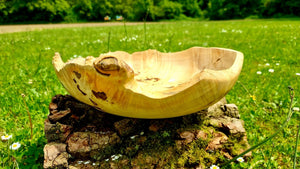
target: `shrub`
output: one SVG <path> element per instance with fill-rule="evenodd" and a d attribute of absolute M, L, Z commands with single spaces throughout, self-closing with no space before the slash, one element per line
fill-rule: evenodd
<path fill-rule="evenodd" d="M 263 8 L 261 12 L 261 15 L 264 17 L 271 17 L 275 16 L 280 17 L 280 16 L 289 15 L 300 16 L 300 1 L 298 0 L 288 0 L 284 1 L 278 0 L 264 0 L 263 3 Z"/>
<path fill-rule="evenodd" d="M 182 5 L 180 3 L 167 0 L 165 0 L 160 3 L 160 7 L 161 7 L 164 14 L 164 18 L 167 19 L 174 19 L 176 17 L 180 16 L 180 15 L 182 12 Z"/>
<path fill-rule="evenodd" d="M 0 22 L 4 23 L 21 22 L 34 22 L 41 21 L 52 22 L 56 22 L 63 21 L 68 12 L 70 8 L 70 6 L 67 1 L 63 0 L 55 0 L 45 1 L 33 0 L 25 2 L 26 1 L 17 0 L 13 0 L 11 1 L 7 0 L 3 0 L 1 1 L 0 10 L 1 8 L 0 17 L 1 17 Z"/>
<path fill-rule="evenodd" d="M 230 0 L 210 0 L 209 5 L 208 3 L 209 12 L 208 17 L 211 19 L 217 20 L 224 19 L 231 19 L 244 18 L 248 16 L 257 14 L 260 6 L 260 1 L 254 0 L 242 0 L 234 2 Z"/>

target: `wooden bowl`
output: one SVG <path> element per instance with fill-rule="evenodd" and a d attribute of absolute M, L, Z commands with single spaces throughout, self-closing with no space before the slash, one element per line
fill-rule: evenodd
<path fill-rule="evenodd" d="M 100 109 L 105 112 L 117 115 L 136 118 L 147 118 L 151 119 L 160 118 L 167 118 L 181 116 L 193 113 L 204 109 L 215 103 L 225 96 L 235 84 L 241 71 L 243 62 L 243 53 L 234 50 L 219 48 L 211 48 L 193 47 L 183 51 L 171 53 L 164 53 L 154 50 L 148 50 L 131 54 L 122 51 L 112 52 L 102 54 L 97 58 L 89 56 L 86 58 L 77 58 L 64 63 L 57 52 L 53 59 L 53 64 L 57 75 L 62 84 L 71 95 L 80 101 Z"/>

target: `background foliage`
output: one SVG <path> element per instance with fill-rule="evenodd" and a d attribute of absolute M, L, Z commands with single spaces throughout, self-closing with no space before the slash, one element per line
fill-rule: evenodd
<path fill-rule="evenodd" d="M 130 21 L 141 21 L 146 18 L 149 21 L 154 21 L 164 19 L 178 19 L 197 18 L 214 20 L 229 19 L 256 18 L 296 16 L 300 16 L 300 0 L 287 0 L 283 1 L 279 0 L 241 0 L 237 1 L 227 0 L 116 0 L 112 1 L 108 0 L 25 0 L 0 0 L 0 23 L 33 22 L 67 22 L 90 21 L 103 21 L 103 18 L 107 15 L 114 19 L 116 15 L 121 15 Z"/>

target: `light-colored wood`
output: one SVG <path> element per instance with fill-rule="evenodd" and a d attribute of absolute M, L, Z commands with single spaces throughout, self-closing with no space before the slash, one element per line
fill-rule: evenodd
<path fill-rule="evenodd" d="M 96 58 L 90 56 L 86 58 L 77 58 L 64 63 L 57 52 L 53 59 L 53 64 L 57 75 L 62 84 L 71 95 L 77 99 L 85 103 L 96 107 L 108 113 L 122 116 L 138 118 L 167 118 L 180 116 L 190 114 L 206 108 L 215 103 L 225 96 L 234 85 L 237 80 L 242 68 L 243 60 L 243 53 L 229 49 L 217 48 L 210 48 L 194 47 L 183 51 L 172 53 L 164 53 L 154 50 L 149 50 L 130 54 L 120 51 L 103 54 Z"/>

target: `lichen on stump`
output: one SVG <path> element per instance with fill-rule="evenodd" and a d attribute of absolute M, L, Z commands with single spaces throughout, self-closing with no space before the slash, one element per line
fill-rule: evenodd
<path fill-rule="evenodd" d="M 49 106 L 49 113 L 48 117 L 45 121 L 45 135 L 48 141 L 44 149 L 45 159 L 44 164 L 44 168 L 68 168 L 72 169 L 87 168 L 132 168 L 136 169 L 141 168 L 206 168 L 214 164 L 224 162 L 249 148 L 243 121 L 240 117 L 237 106 L 233 104 L 226 104 L 225 98 L 207 109 L 185 116 L 166 119 L 158 119 L 152 120 L 128 118 L 108 114 L 94 108 L 78 101 L 71 96 L 67 95 L 55 95 Z M 244 158 L 247 158 L 252 155 L 248 153 Z"/>

